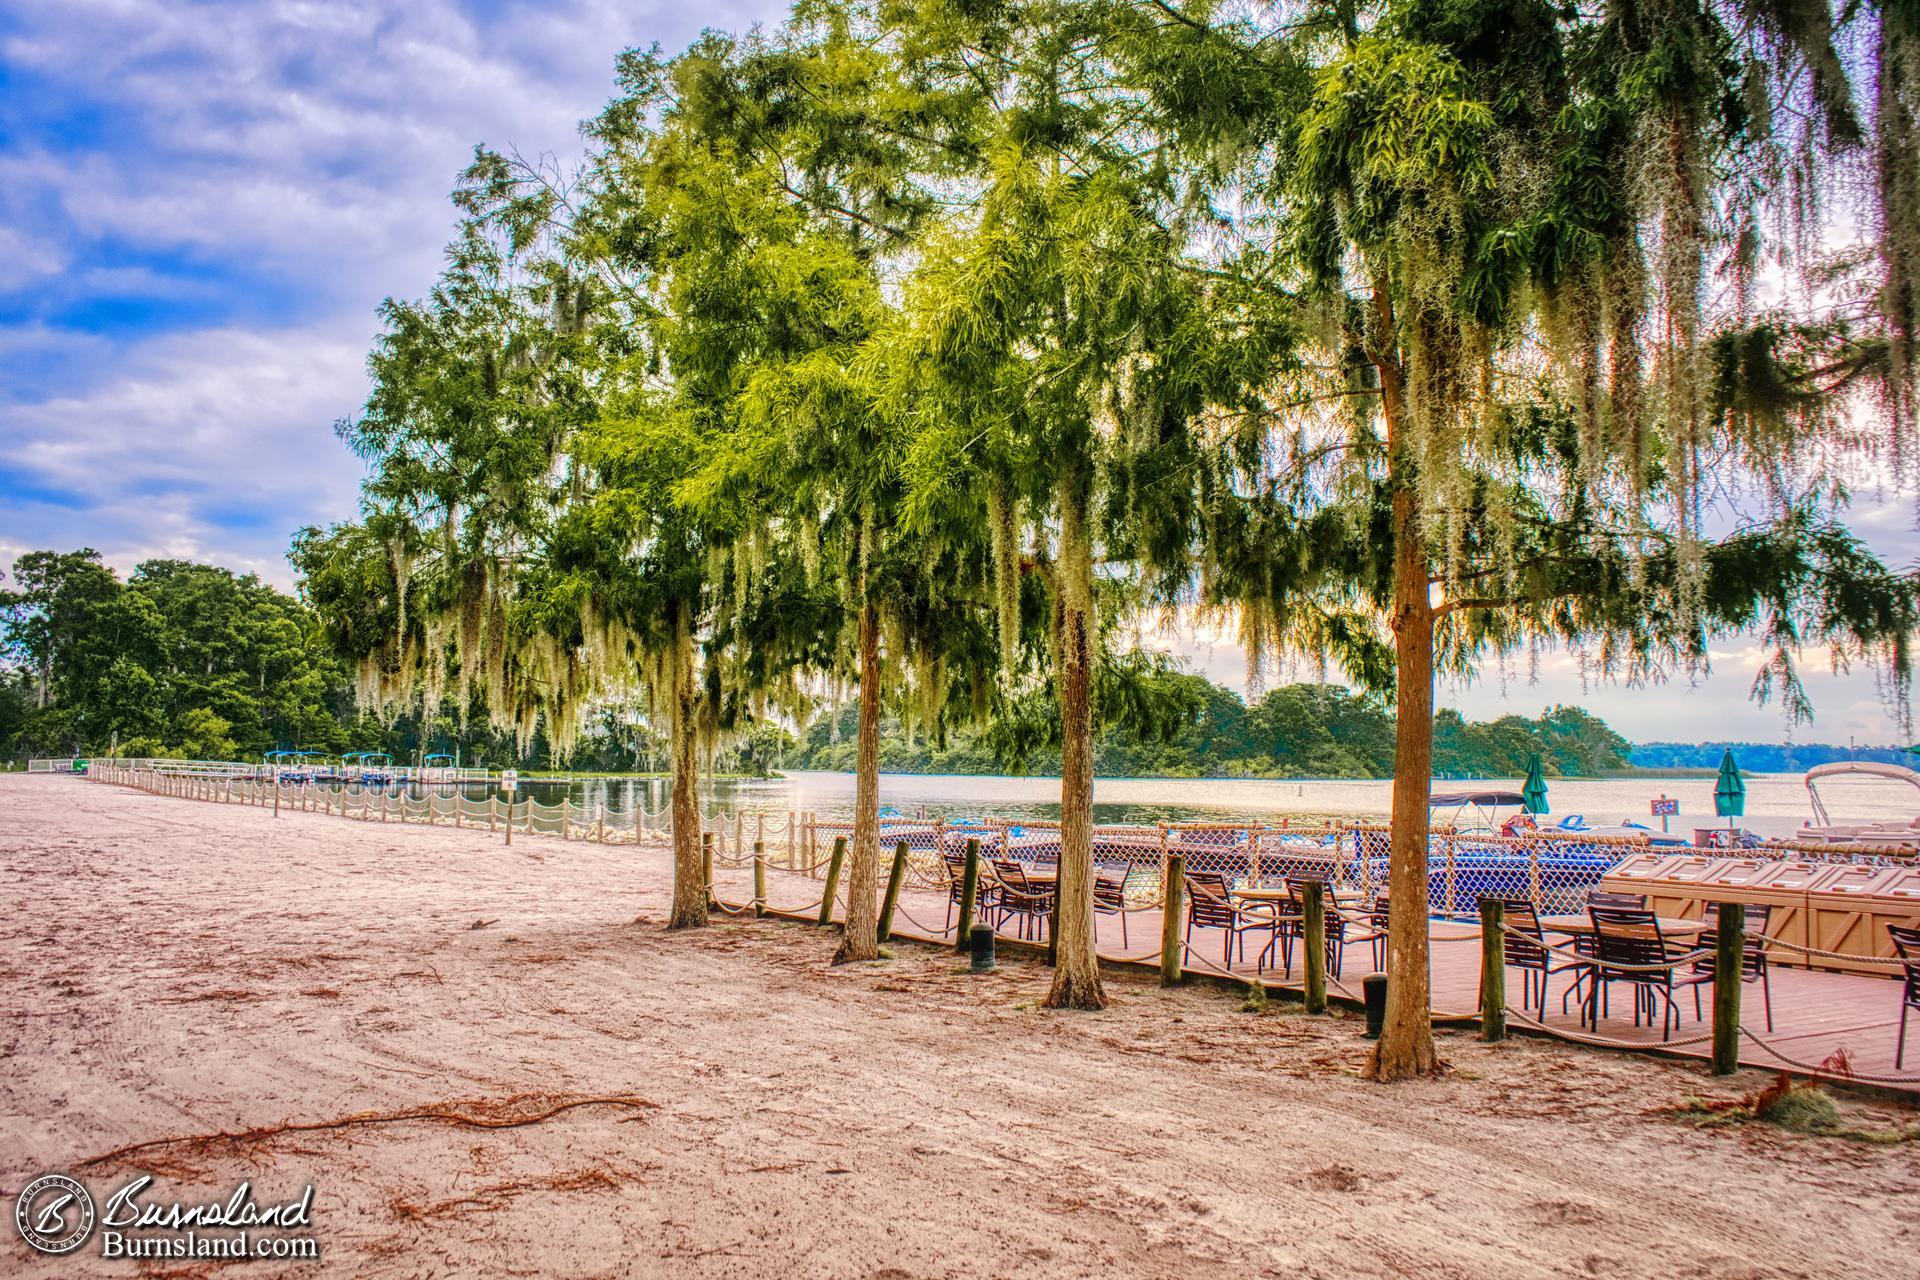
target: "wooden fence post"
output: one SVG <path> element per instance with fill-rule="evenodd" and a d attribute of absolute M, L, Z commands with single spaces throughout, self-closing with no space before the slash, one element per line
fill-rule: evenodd
<path fill-rule="evenodd" d="M 980 845 L 977 837 L 969 837 L 967 841 L 956 933 L 956 950 L 965 953 L 970 948 L 969 934 L 974 918 L 978 890 Z"/>
<path fill-rule="evenodd" d="M 1177 986 L 1182 980 L 1182 947 L 1181 918 L 1184 913 L 1184 854 L 1170 853 L 1163 858 L 1163 911 L 1161 965 L 1162 986 Z"/>
<path fill-rule="evenodd" d="M 754 913 L 757 918 L 764 918 L 766 911 L 767 894 L 766 887 L 766 866 L 763 841 L 756 841 L 753 859 L 753 891 Z"/>
<path fill-rule="evenodd" d="M 1487 1042 L 1496 1042 L 1506 1039 L 1504 932 L 1504 902 L 1498 898 L 1482 897 L 1478 902 L 1482 933 L 1480 995 L 1481 1029 L 1480 1038 Z"/>
<path fill-rule="evenodd" d="M 1318 881 L 1309 881 L 1303 885 L 1304 1004 L 1308 1014 L 1323 1014 L 1327 1008 L 1326 985 L 1327 934 L 1326 927 L 1326 885 Z"/>
<path fill-rule="evenodd" d="M 891 922 L 902 887 L 909 852 L 907 841 L 902 840 L 897 843 L 877 928 L 877 942 L 884 943 L 890 939 Z"/>
<path fill-rule="evenodd" d="M 1732 1074 L 1738 1066 L 1746 910 L 1744 903 L 1717 903 L 1715 974 L 1713 989 L 1712 1075 Z"/>
<path fill-rule="evenodd" d="M 273 817 L 278 818 L 280 809 L 280 785 L 277 776 L 273 782 Z"/>
<path fill-rule="evenodd" d="M 701 844 L 703 881 L 707 910 L 711 912 L 714 908 L 714 833 L 703 830 Z"/>
<path fill-rule="evenodd" d="M 505 844 L 510 847 L 513 833 L 513 818 L 514 796 L 510 791 L 506 798 Z M 384 806 L 383 808 L 383 821 L 384 819 Z"/>
<path fill-rule="evenodd" d="M 833 846 L 825 880 L 823 897 L 818 916 L 818 924 L 825 927 L 831 924 L 835 897 L 847 844 L 847 836 L 837 836 Z"/>

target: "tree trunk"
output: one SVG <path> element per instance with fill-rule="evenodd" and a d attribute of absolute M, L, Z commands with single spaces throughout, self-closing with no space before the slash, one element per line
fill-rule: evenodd
<path fill-rule="evenodd" d="M 1428 913 L 1428 832 L 1433 733 L 1433 655 L 1434 625 L 1425 542 L 1418 511 L 1411 460 L 1401 433 L 1405 420 L 1404 390 L 1397 362 L 1381 362 L 1382 403 L 1387 424 L 1392 490 L 1392 531 L 1394 543 L 1393 619 L 1396 647 L 1396 717 L 1389 870 L 1388 999 L 1382 1031 L 1363 1072 L 1365 1078 L 1385 1082 L 1435 1074 L 1442 1070 L 1432 1038 Z"/>
<path fill-rule="evenodd" d="M 1054 982 L 1044 1004 L 1052 1008 L 1101 1009 L 1106 1005 L 1095 952 L 1095 917 L 1093 909 L 1091 664 L 1094 628 L 1091 537 L 1085 499 L 1072 468 L 1064 468 L 1060 482 L 1061 540 L 1058 624 L 1058 684 L 1062 726 L 1061 749 L 1062 798 L 1056 908 L 1053 917 L 1056 968 Z"/>
<path fill-rule="evenodd" d="M 683 609 L 674 617 L 670 670 L 672 711 L 671 730 L 673 760 L 671 810 L 674 853 L 673 899 L 668 924 L 669 929 L 706 926 L 708 918 L 701 843 L 701 818 L 698 794 L 698 714 L 691 615 Z"/>
<path fill-rule="evenodd" d="M 847 872 L 847 905 L 844 930 L 833 963 L 878 959 L 876 890 L 878 850 L 878 764 L 880 725 L 880 681 L 877 619 L 872 605 L 863 602 L 859 617 L 859 698 L 856 755 L 856 792 L 854 826 Z"/>

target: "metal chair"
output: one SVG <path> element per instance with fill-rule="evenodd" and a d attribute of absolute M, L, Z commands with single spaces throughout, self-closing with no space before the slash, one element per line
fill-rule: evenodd
<path fill-rule="evenodd" d="M 1387 946 L 1390 921 L 1390 903 L 1387 894 L 1380 893 L 1368 911 L 1369 940 L 1375 972 L 1384 972 L 1386 967 Z"/>
<path fill-rule="evenodd" d="M 1593 966 L 1584 959 L 1557 964 L 1545 940 L 1536 905 L 1528 898 L 1502 898 L 1504 922 L 1503 956 L 1506 964 L 1520 969 L 1522 974 L 1522 1009 L 1528 1008 L 1529 998 L 1536 997 L 1542 1020 L 1546 1015 L 1546 1003 L 1551 976 L 1571 972 L 1575 974 L 1574 982 L 1563 996 L 1563 1010 L 1568 999 L 1578 994 Z"/>
<path fill-rule="evenodd" d="M 954 913 L 962 900 L 966 858 L 964 854 L 944 850 L 941 856 L 949 877 L 949 893 L 947 902 L 946 927 L 951 928 L 954 922 Z M 989 919 L 998 908 L 996 887 L 990 878 L 982 875 L 976 884 L 976 919 Z"/>
<path fill-rule="evenodd" d="M 1127 934 L 1127 916 L 1125 890 L 1130 868 L 1117 876 L 1096 869 L 1093 893 L 1094 910 L 1097 914 L 1118 915 L 1122 932 L 1123 949 L 1128 945 Z"/>
<path fill-rule="evenodd" d="M 1325 944 L 1327 973 L 1337 979 L 1341 974 L 1347 922 L 1335 899 L 1332 883 L 1317 876 L 1288 876 L 1285 881 L 1289 900 L 1274 913 L 1275 942 L 1282 953 L 1284 972 L 1291 975 L 1292 941 L 1305 939 L 1305 886 L 1311 882 L 1322 885 L 1325 910 Z"/>
<path fill-rule="evenodd" d="M 1020 937 L 1038 941 L 1043 927 L 1051 920 L 1056 886 L 1029 881 L 1025 869 L 1019 862 L 1005 859 L 993 859 L 992 866 L 994 877 L 997 882 L 996 907 L 1002 924 L 1011 917 L 1020 917 Z"/>
<path fill-rule="evenodd" d="M 1670 1038 L 1671 1026 L 1678 1026 L 1679 1014 L 1673 1002 L 1673 975 L 1667 941 L 1662 935 L 1657 917 L 1650 911 L 1589 906 L 1589 913 L 1594 929 L 1595 954 L 1591 970 L 1592 987 L 1587 996 L 1591 1025 L 1597 1032 L 1611 986 L 1616 982 L 1627 982 L 1635 992 L 1634 1024 L 1638 1026 L 1644 1011 L 1650 1025 L 1656 998 L 1664 1002 L 1661 1008 L 1663 1041 Z"/>
<path fill-rule="evenodd" d="M 1745 904 L 1744 915 L 1744 937 L 1739 977 L 1742 983 L 1759 982 L 1762 991 L 1767 1031 L 1773 1032 L 1773 1024 L 1765 936 L 1772 910 L 1770 904 Z M 1699 957 L 1691 964 L 1688 974 L 1675 982 L 1675 987 L 1692 987 L 1696 1008 L 1696 1018 L 1702 1018 L 1701 988 L 1715 982 L 1716 955 Z M 1717 930 L 1710 930 L 1699 935 L 1695 948 L 1713 949 L 1717 943 Z M 1709 903 L 1706 908 L 1707 918 L 1717 923 L 1719 903 Z"/>
<path fill-rule="evenodd" d="M 1896 1049 L 1895 1069 L 1900 1069 L 1903 1063 L 1905 1039 L 1909 1012 L 1920 1007 L 1920 929 L 1889 924 L 1888 929 L 1894 946 L 1902 962 L 1904 971 L 1900 1026 Z"/>
<path fill-rule="evenodd" d="M 1224 931 L 1223 966 L 1231 968 L 1236 945 L 1242 962 L 1244 961 L 1245 935 L 1250 932 L 1273 933 L 1277 912 L 1243 907 L 1232 901 L 1224 876 L 1220 873 L 1194 872 L 1186 875 L 1187 918 L 1183 946 L 1183 958 L 1192 956 L 1192 933 L 1195 926 L 1220 929 Z M 1265 957 L 1273 943 L 1270 935 L 1267 947 L 1256 954 L 1256 973 L 1263 970 Z"/>

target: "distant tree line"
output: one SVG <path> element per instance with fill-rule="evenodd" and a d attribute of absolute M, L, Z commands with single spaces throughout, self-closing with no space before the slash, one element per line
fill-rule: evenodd
<path fill-rule="evenodd" d="M 89 547 L 75 552 L 33 551 L 18 557 L 0 587 L 0 759 L 103 755 L 252 760 L 269 750 L 384 751 L 405 764 L 428 752 L 457 753 L 463 762 L 548 768 L 554 753 L 540 728 L 523 751 L 476 706 L 463 718 L 449 701 L 428 717 L 419 708 L 384 720 L 356 706 L 346 663 L 322 640 L 313 609 L 251 575 L 182 560 L 148 559 L 124 581 Z M 582 770 L 656 771 L 668 764 L 663 738 L 642 718 L 611 706 L 601 711 L 568 764 Z M 718 753 L 715 765 L 723 771 L 764 774 L 793 740 L 785 731 L 769 724 Z"/>
<path fill-rule="evenodd" d="M 1333 684 L 1292 684 L 1272 690 L 1250 705 L 1233 692 L 1192 673 L 1168 673 L 1157 678 L 1172 687 L 1166 694 L 1186 710 L 1169 736 L 1143 736 L 1110 728 L 1095 738 L 1095 771 L 1104 777 L 1386 778 L 1392 775 L 1394 724 L 1388 703 Z M 1598 718 L 1576 707 L 1553 707 L 1535 719 L 1511 714 L 1490 722 L 1469 722 L 1450 708 L 1436 714 L 1434 768 L 1440 777 L 1518 777 L 1524 772 L 1529 754 L 1538 752 L 1549 775 L 1594 776 L 1629 768 L 1631 745 Z M 889 772 L 991 774 L 1007 771 L 1052 774 L 1059 768 L 1058 747 L 1041 748 L 1011 762 L 991 731 L 955 731 L 941 743 L 924 734 L 910 735 L 891 717 L 883 725 L 879 766 Z M 786 762 L 791 768 L 847 771 L 854 767 L 857 708 L 850 703 L 816 720 Z"/>
<path fill-rule="evenodd" d="M 1785 744 L 1719 741 L 1698 743 L 1657 742 L 1635 745 L 1631 750 L 1631 762 L 1636 768 L 1654 770 L 1679 769 L 1717 769 L 1725 751 L 1731 749 L 1743 771 L 1769 773 L 1800 773 L 1819 765 L 1853 758 L 1916 767 L 1916 747 L 1886 745 L 1858 746 L 1817 743 Z"/>

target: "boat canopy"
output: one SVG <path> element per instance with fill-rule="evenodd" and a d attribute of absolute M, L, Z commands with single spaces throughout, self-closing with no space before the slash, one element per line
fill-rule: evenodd
<path fill-rule="evenodd" d="M 1920 790 L 1920 772 L 1903 766 L 1873 760 L 1848 760 L 1819 765 L 1809 770 L 1804 778 L 1815 817 L 1815 825 L 1821 827 L 1832 826 L 1832 820 L 1818 792 L 1816 784 L 1823 779 L 1852 776 L 1886 779 L 1903 782 Z"/>
<path fill-rule="evenodd" d="M 1474 792 L 1441 793 L 1430 794 L 1429 808 L 1476 806 L 1487 807 L 1521 806 L 1524 802 L 1523 795 L 1519 791 L 1478 791 Z"/>

